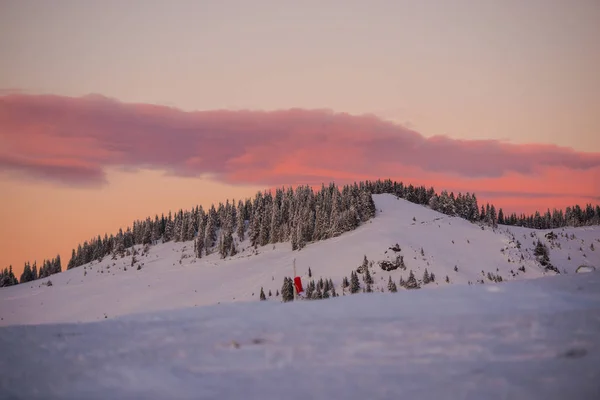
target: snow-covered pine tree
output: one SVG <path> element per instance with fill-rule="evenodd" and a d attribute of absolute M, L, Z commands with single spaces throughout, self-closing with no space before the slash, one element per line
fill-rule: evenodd
<path fill-rule="evenodd" d="M 338 236 L 343 232 L 341 219 L 342 215 L 341 196 L 337 187 L 333 187 L 331 213 L 329 225 L 329 233 L 328 237 L 334 237 Z"/>
<path fill-rule="evenodd" d="M 217 228 L 216 223 L 216 215 L 217 217 L 216 211 L 213 204 L 210 210 L 207 217 L 207 221 L 205 229 L 204 242 L 204 247 L 206 255 L 210 254 L 211 250 L 215 243 L 216 239 L 216 234 Z"/>
<path fill-rule="evenodd" d="M 363 275 L 364 281 L 367 285 L 370 285 L 374 283 L 374 282 L 370 273 L 368 266 L 367 267 L 365 270 L 364 277 Z"/>
<path fill-rule="evenodd" d="M 391 276 L 390 275 L 388 282 L 388 291 L 393 292 L 397 292 L 397 287 L 395 283 L 391 278 Z"/>
<path fill-rule="evenodd" d="M 430 283 L 430 276 L 427 270 L 427 268 L 426 267 L 424 272 L 423 279 L 423 284 L 425 285 L 429 283 Z"/>
<path fill-rule="evenodd" d="M 142 244 L 146 245 L 147 244 L 152 244 L 152 228 L 150 223 L 148 222 L 150 221 L 145 221 L 147 222 L 144 227 L 144 231 L 142 240 Z"/>
<path fill-rule="evenodd" d="M 281 294 L 282 294 L 282 300 L 285 302 L 293 301 L 294 299 L 294 295 L 293 282 L 291 278 L 285 277 L 283 282 Z"/>
<path fill-rule="evenodd" d="M 276 194 L 272 202 L 270 220 L 270 230 L 269 228 L 270 237 L 269 242 L 273 244 L 280 242 L 281 238 L 281 233 L 280 235 L 281 227 L 281 201 L 284 194 L 277 188 Z"/>
<path fill-rule="evenodd" d="M 262 286 L 261 288 L 260 295 L 260 299 L 261 301 L 265 301 L 266 299 L 266 297 Z"/>
<path fill-rule="evenodd" d="M 350 284 L 347 277 L 345 276 L 344 276 L 342 284 L 342 287 L 345 288 L 349 286 L 350 286 Z"/>
<path fill-rule="evenodd" d="M 354 294 L 355 293 L 357 293 L 360 289 L 360 285 L 357 273 L 353 271 L 351 273 L 351 277 L 350 292 Z"/>
<path fill-rule="evenodd" d="M 198 236 L 195 240 L 195 252 L 196 258 L 201 258 L 204 246 L 204 239 L 200 236 Z"/>
<path fill-rule="evenodd" d="M 416 279 L 412 270 L 410 270 L 409 277 L 404 286 L 405 286 L 406 289 L 418 289 L 421 287 L 420 286 Z"/>
<path fill-rule="evenodd" d="M 250 242 L 253 247 L 257 247 L 260 243 L 261 219 L 263 215 L 263 196 L 261 192 L 258 192 L 253 203 L 253 213 L 252 217 L 250 221 L 250 227 L 249 236 Z"/>
<path fill-rule="evenodd" d="M 312 299 L 322 299 L 323 297 L 323 293 L 321 289 L 320 285 L 317 285 L 316 290 L 313 292 Z"/>
<path fill-rule="evenodd" d="M 165 232 L 163 236 L 163 241 L 166 242 L 173 240 L 174 232 L 174 223 L 172 219 L 172 215 L 170 211 L 169 212 L 168 217 L 165 224 Z"/>
<path fill-rule="evenodd" d="M 244 203 L 240 200 L 238 203 L 238 207 L 236 215 L 236 231 L 238 238 L 240 242 L 244 240 L 245 236 L 244 234 L 245 232 L 245 210 Z"/>
<path fill-rule="evenodd" d="M 185 240 L 188 241 L 193 240 L 196 235 L 196 228 L 193 217 L 193 214 L 187 212 L 186 216 L 187 221 L 185 225 L 186 225 L 187 229 L 185 235 Z"/>

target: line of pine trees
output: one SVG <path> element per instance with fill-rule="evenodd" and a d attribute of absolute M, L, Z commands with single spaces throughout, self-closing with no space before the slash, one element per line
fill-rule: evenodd
<path fill-rule="evenodd" d="M 57 255 L 57 257 L 50 260 L 44 260 L 38 272 L 37 262 L 33 262 L 33 266 L 28 262 L 26 262 L 22 273 L 18 281 L 12 270 L 12 265 L 0 272 L 0 287 L 10 286 L 35 280 L 44 278 L 62 271 L 60 255 Z"/>
<path fill-rule="evenodd" d="M 341 191 L 334 183 L 315 192 L 311 187 L 301 186 L 295 189 L 277 189 L 274 194 L 270 192 L 258 192 L 253 200 L 247 199 L 245 201 L 220 203 L 216 208 L 213 204 L 206 212 L 201 205 L 190 211 L 181 210 L 173 216 L 148 218 L 144 221 L 135 221 L 132 228 L 128 228 L 124 233 L 121 229 L 116 236 L 98 237 L 79 245 L 77 249 L 73 249 L 67 269 L 74 268 L 95 260 L 101 260 L 105 255 L 122 256 L 127 248 L 139 244 L 154 244 L 159 242 L 194 240 L 195 251 L 197 258 L 218 251 L 222 258 L 237 254 L 235 235 L 239 243 L 247 237 L 253 247 L 263 246 L 270 243 L 291 242 L 293 250 L 301 249 L 308 243 L 334 237 L 354 229 L 375 215 L 375 204 L 369 192 L 355 184 L 344 186 Z"/>
<path fill-rule="evenodd" d="M 68 269 L 101 259 L 108 254 L 123 254 L 125 250 L 135 244 L 154 244 L 158 242 L 195 240 L 194 246 L 197 258 L 218 251 L 222 258 L 235 255 L 237 251 L 234 233 L 237 237 L 238 243 L 248 237 L 252 246 L 256 247 L 268 244 L 291 241 L 293 250 L 301 249 L 308 243 L 333 237 L 354 229 L 375 215 L 375 207 L 371 194 L 389 193 L 417 204 L 425 205 L 446 215 L 457 216 L 473 222 L 479 222 L 494 226 L 498 224 L 514 225 L 539 229 L 600 224 L 600 205 L 595 208 L 588 204 L 584 213 L 579 206 L 547 213 L 541 218 L 538 212 L 530 216 L 512 214 L 505 218 L 502 209 L 496 210 L 494 205 L 487 204 L 479 208 L 476 195 L 468 193 L 455 195 L 444 190 L 439 196 L 433 188 L 417 187 L 390 180 L 376 180 L 345 185 L 341 190 L 333 183 L 316 191 L 307 186 L 276 190 L 274 195 L 270 192 L 258 192 L 253 200 L 248 199 L 244 201 L 220 203 L 206 211 L 200 205 L 188 212 L 181 210 L 174 215 L 162 216 L 134 222 L 133 229 L 122 230 L 115 236 L 97 237 L 73 250 Z"/>
<path fill-rule="evenodd" d="M 9 268 L 6 268 L 2 271 L 0 271 L 0 287 L 3 287 L 15 285 L 19 283 L 16 277 L 13 272 L 12 267 L 10 264 Z"/>
<path fill-rule="evenodd" d="M 258 192 L 254 198 L 243 201 L 214 204 L 206 211 L 200 206 L 184 211 L 134 221 L 132 226 L 113 235 L 96 236 L 73 249 L 67 269 L 75 268 L 111 254 L 113 258 L 125 255 L 125 250 L 137 244 L 148 245 L 171 241 L 194 241 L 196 256 L 201 257 L 217 250 L 222 258 L 237 254 L 235 235 L 238 243 L 248 237 L 252 246 L 256 247 L 274 243 L 290 241 L 294 250 L 302 249 L 308 243 L 334 237 L 354 229 L 375 215 L 375 207 L 371 194 L 389 193 L 417 204 L 424 205 L 442 213 L 494 226 L 498 224 L 514 225 L 537 229 L 551 229 L 568 226 L 600 225 L 600 207 L 589 204 L 583 209 L 578 205 L 561 210 L 548 211 L 543 215 L 538 212 L 528 216 L 512 214 L 505 217 L 503 210 L 489 204 L 479 207 L 475 194 L 455 194 L 443 191 L 438 195 L 433 188 L 409 185 L 389 180 L 366 181 L 343 186 L 341 190 L 333 183 L 316 191 L 307 186 L 277 189 L 274 194 L 270 192 Z M 25 282 L 59 272 L 52 260 L 49 268 L 44 261 L 44 275 L 34 273 L 35 263 L 33 269 L 28 263 L 20 282 Z M 0 276 L 2 282 L 14 282 L 8 271 L 6 276 L 3 270 Z"/>
<path fill-rule="evenodd" d="M 432 209 L 451 216 L 458 216 L 473 222 L 478 221 L 491 225 L 501 224 L 525 227 L 535 229 L 553 229 L 570 226 L 574 227 L 600 225 L 600 205 L 586 204 L 585 209 L 578 205 L 568 207 L 564 210 L 553 209 L 552 213 L 549 209 L 543 214 L 538 211 L 529 215 L 513 213 L 509 215 L 505 215 L 502 209 L 498 209 L 492 204 L 487 204 L 479 209 L 475 194 L 468 193 L 455 195 L 443 190 L 440 195 L 436 194 L 433 188 L 427 190 L 423 187 L 404 186 L 402 182 L 397 182 L 389 180 L 366 181 L 363 186 L 372 194 L 390 193 L 417 204 L 428 205 Z"/>

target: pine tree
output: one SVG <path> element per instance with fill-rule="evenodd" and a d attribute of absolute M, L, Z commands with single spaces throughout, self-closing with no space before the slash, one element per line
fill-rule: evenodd
<path fill-rule="evenodd" d="M 174 233 L 174 224 L 172 218 L 171 212 L 169 212 L 169 214 L 165 224 L 165 231 L 163 237 L 163 242 L 167 242 L 173 239 Z"/>
<path fill-rule="evenodd" d="M 352 294 L 357 293 L 360 289 L 360 285 L 357 273 L 353 271 L 352 270 L 351 277 L 351 281 L 350 290 Z"/>
<path fill-rule="evenodd" d="M 202 256 L 203 248 L 204 244 L 204 240 L 202 237 L 198 236 L 195 240 L 195 252 L 196 258 L 201 258 Z"/>
<path fill-rule="evenodd" d="M 425 285 L 429 283 L 430 283 L 430 276 L 427 270 L 427 268 L 426 267 L 424 272 L 423 279 L 423 284 Z"/>
<path fill-rule="evenodd" d="M 242 241 L 244 240 L 245 224 L 245 210 L 243 202 L 240 200 L 238 204 L 238 208 L 236 216 L 237 221 L 236 224 L 236 230 L 238 237 L 239 240 Z"/>
<path fill-rule="evenodd" d="M 390 275 L 388 282 L 388 291 L 393 292 L 397 292 L 397 287 L 395 283 L 391 278 L 391 276 Z"/>
<path fill-rule="evenodd" d="M 365 270 L 364 278 L 364 282 L 368 285 L 373 284 L 374 282 L 372 278 L 368 266 Z"/>
<path fill-rule="evenodd" d="M 350 286 L 350 284 L 347 277 L 345 275 L 343 279 L 342 286 L 344 288 L 348 288 L 346 287 Z"/>
<path fill-rule="evenodd" d="M 285 277 L 281 292 L 282 296 L 282 300 L 285 302 L 293 301 L 294 299 L 294 293 L 293 282 L 291 278 Z"/>
<path fill-rule="evenodd" d="M 147 244 L 152 244 L 152 229 L 150 224 L 149 222 L 145 224 L 142 242 L 142 244 L 146 245 Z"/>
<path fill-rule="evenodd" d="M 206 255 L 210 254 L 210 252 L 215 243 L 216 239 L 216 232 L 217 228 L 216 223 L 216 211 L 213 205 L 209 212 L 205 229 L 204 243 L 204 247 Z"/>
<path fill-rule="evenodd" d="M 261 301 L 265 301 L 266 299 L 266 298 L 263 288 L 261 287 L 260 295 L 260 299 Z"/>
<path fill-rule="evenodd" d="M 188 241 L 193 240 L 196 234 L 196 228 L 191 213 L 187 213 L 186 218 L 186 224 L 187 228 L 185 234 L 185 240 Z"/>
<path fill-rule="evenodd" d="M 309 266 L 308 273 L 309 278 L 313 277 L 312 276 L 312 272 L 310 268 Z"/>
<path fill-rule="evenodd" d="M 412 270 L 410 270 L 409 277 L 404 286 L 405 286 L 406 289 L 418 289 L 421 287 L 420 286 L 416 279 Z"/>
<path fill-rule="evenodd" d="M 369 263 L 368 259 L 367 258 L 365 254 L 364 257 L 362 264 L 358 267 L 357 272 L 362 273 L 363 273 L 368 269 Z"/>
<path fill-rule="evenodd" d="M 321 299 L 323 298 L 323 294 L 320 285 L 317 285 L 316 289 L 313 293 L 313 299 Z"/>

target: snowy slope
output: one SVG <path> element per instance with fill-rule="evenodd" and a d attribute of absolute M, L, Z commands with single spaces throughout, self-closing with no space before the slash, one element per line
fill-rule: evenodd
<path fill-rule="evenodd" d="M 418 399 L 572 399 L 583 400 L 600 398 L 600 273 L 594 272 L 489 285 L 447 285 L 436 290 L 402 291 L 398 293 L 360 294 L 319 301 L 290 303 L 260 302 L 217 305 L 114 318 L 94 323 L 1 327 L 0 335 L 0 398 L 29 399 L 381 399 L 399 398 Z"/>
<path fill-rule="evenodd" d="M 237 247 L 243 249 L 236 257 L 220 260 L 218 253 L 196 260 L 193 255 L 193 243 L 166 243 L 151 247 L 148 254 L 138 257 L 143 269 L 131 268 L 131 256 L 114 260 L 107 256 L 100 264 L 95 262 L 44 279 L 17 286 L 0 289 L 0 325 L 96 321 L 133 313 L 243 301 L 257 301 L 261 287 L 274 295 L 269 300 L 280 301 L 274 294 L 282 287 L 283 276 L 292 276 L 292 262 L 296 259 L 297 271 L 306 283 L 309 266 L 315 278 L 332 278 L 338 290 L 344 276 L 361 264 L 364 254 L 372 261 L 393 260 L 396 254 L 388 248 L 398 243 L 408 269 L 413 270 L 417 278 L 421 278 L 425 269 L 436 274 L 436 283 L 425 286 L 426 289 L 446 286 L 444 279 L 447 274 L 451 284 L 473 282 L 484 278 L 488 272 L 500 275 L 506 280 L 540 277 L 548 273 L 534 260 L 533 249 L 537 238 L 551 245 L 544 236 L 547 232 L 514 227 L 484 228 L 459 218 L 450 217 L 390 195 L 374 195 L 377 217 L 357 229 L 332 239 L 311 244 L 300 251 L 292 251 L 289 242 L 252 249 L 246 241 Z M 588 228 L 567 228 L 554 231 L 559 235 L 550 251 L 550 261 L 562 271 L 572 275 L 580 264 L 600 267 L 600 231 L 598 227 Z M 384 272 L 376 265 L 373 269 L 376 290 L 385 288 L 390 274 L 397 283 L 401 275 L 406 279 L 409 271 Z M 525 272 L 517 271 L 520 265 L 525 266 Z M 597 250 L 589 249 L 592 243 L 596 244 Z M 44 286 L 49 279 L 53 286 Z M 522 245 L 517 249 L 517 239 Z"/>

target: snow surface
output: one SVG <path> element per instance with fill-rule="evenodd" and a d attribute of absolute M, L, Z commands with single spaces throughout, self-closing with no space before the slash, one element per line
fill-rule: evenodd
<path fill-rule="evenodd" d="M 599 227 L 558 229 L 556 240 L 545 239 L 546 231 L 501 226 L 494 230 L 441 214 L 390 195 L 376 195 L 377 217 L 355 230 L 292 253 L 289 242 L 252 249 L 246 241 L 237 246 L 244 250 L 235 257 L 221 260 L 218 253 L 198 260 L 193 257 L 192 242 L 162 244 L 151 247 L 149 253 L 137 256 L 143 268 L 130 267 L 132 256 L 96 262 L 34 282 L 0 289 L 0 398 L 47 399 L 167 398 L 322 399 L 594 399 L 600 399 L 600 251 Z M 419 290 L 349 295 L 327 300 L 283 303 L 274 294 L 281 287 L 284 276 L 292 276 L 293 259 L 305 283 L 310 266 L 314 277 L 332 278 L 339 293 L 342 279 L 360 264 L 365 254 L 371 261 L 394 260 L 396 253 L 388 248 L 398 242 L 406 264 L 420 278 L 426 268 L 437 275 L 437 282 Z M 532 255 L 537 238 L 550 247 L 550 260 L 563 274 L 546 273 Z M 375 291 L 386 287 L 390 275 L 396 282 L 409 271 L 384 272 L 376 265 L 372 270 Z M 513 282 L 492 284 L 485 276 L 489 271 Z M 258 302 L 260 287 L 274 295 L 265 302 Z M 451 284 L 443 282 L 448 274 Z"/>
<path fill-rule="evenodd" d="M 98 322 L 0 327 L 0 398 L 29 399 L 358 399 L 574 399 L 600 399 L 600 273 L 592 272 L 498 284 L 475 285 L 449 285 L 439 289 L 351 295 L 327 300 L 288 302 L 252 302 L 225 304 L 125 316 Z"/>
<path fill-rule="evenodd" d="M 267 295 L 271 291 L 270 301 L 279 302 L 275 294 L 281 288 L 284 276 L 293 276 L 292 265 L 295 258 L 298 273 L 306 284 L 310 266 L 314 279 L 332 278 L 338 292 L 343 278 L 362 263 L 364 254 L 372 261 L 394 260 L 396 255 L 389 247 L 399 243 L 408 271 L 383 271 L 377 265 L 372 269 L 375 290 L 386 289 L 389 275 L 398 283 L 401 275 L 407 280 L 409 269 L 413 270 L 418 279 L 422 278 L 425 268 L 436 274 L 436 283 L 425 286 L 425 290 L 447 286 L 444 280 L 447 274 L 451 283 L 464 284 L 486 278 L 488 272 L 501 275 L 504 280 L 517 280 L 548 275 L 534 259 L 533 250 L 538 238 L 550 246 L 550 260 L 562 273 L 574 274 L 580 265 L 600 267 L 600 227 L 568 228 L 553 230 L 558 236 L 553 245 L 543 236 L 549 232 L 515 227 L 483 228 L 460 218 L 447 216 L 388 194 L 374 195 L 377 212 L 376 217 L 357 229 L 335 238 L 310 244 L 300 251 L 292 251 L 289 242 L 252 249 L 247 240 L 237 246 L 242 250 L 237 256 L 222 260 L 217 252 L 199 260 L 194 257 L 193 242 L 177 243 L 170 242 L 150 247 L 149 254 L 136 256 L 142 265 L 141 271 L 131 267 L 131 256 L 114 260 L 110 257 L 40 280 L 0 289 L 0 325 L 98 321 L 127 314 L 244 301 L 258 301 L 261 286 Z M 517 271 L 520 265 L 525 266 L 525 272 Z M 517 249 L 517 239 L 522 245 Z M 50 279 L 52 286 L 45 285 Z M 590 250 L 594 242 L 596 249 Z"/>

